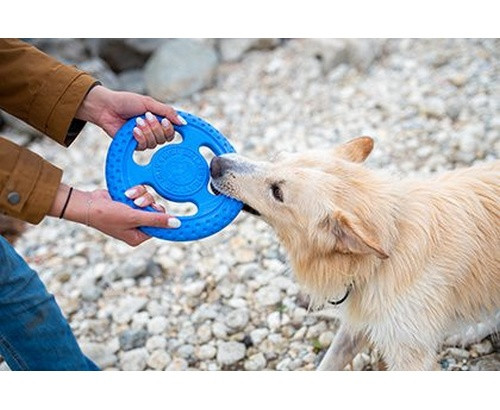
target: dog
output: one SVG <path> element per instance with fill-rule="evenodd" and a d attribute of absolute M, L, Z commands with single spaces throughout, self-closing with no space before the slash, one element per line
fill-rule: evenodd
<path fill-rule="evenodd" d="M 458 169 L 424 179 L 412 178 L 397 179 L 382 171 L 368 168 L 363 163 L 373 149 L 374 141 L 369 137 L 360 137 L 331 149 L 279 155 L 269 162 L 253 161 L 236 154 L 228 154 L 213 158 L 210 165 L 211 183 L 215 191 L 242 201 L 245 210 L 260 217 L 273 227 L 288 253 L 296 279 L 316 307 L 331 306 L 341 321 L 340 328 L 319 366 L 319 370 L 341 370 L 369 342 L 380 351 L 388 370 L 438 370 L 437 353 L 447 335 L 469 323 L 500 316 L 500 160 L 464 169 Z"/>

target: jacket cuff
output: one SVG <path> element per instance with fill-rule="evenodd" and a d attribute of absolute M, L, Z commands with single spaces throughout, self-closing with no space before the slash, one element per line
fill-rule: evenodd
<path fill-rule="evenodd" d="M 35 94 L 29 109 L 29 122 L 46 134 L 62 145 L 69 146 L 74 140 L 85 124 L 84 121 L 74 119 L 77 110 L 91 88 L 98 83 L 94 78 L 84 72 L 71 67 L 61 65 L 48 73 L 41 86 Z"/>
<path fill-rule="evenodd" d="M 62 178 L 62 170 L 46 161 L 38 155 L 24 148 L 21 148 L 11 143 L 5 144 L 13 159 L 12 163 L 13 167 L 5 170 L 8 174 L 7 179 L 0 191 L 0 209 L 8 215 L 21 219 L 34 224 L 38 224 L 50 210 L 54 200 Z"/>

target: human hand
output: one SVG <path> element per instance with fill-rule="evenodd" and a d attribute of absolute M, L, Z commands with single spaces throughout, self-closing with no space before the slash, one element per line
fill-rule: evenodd
<path fill-rule="evenodd" d="M 126 196 L 134 200 L 135 204 L 140 207 L 146 207 L 150 205 L 159 212 L 153 212 L 138 210 L 119 202 L 113 201 L 107 190 L 100 189 L 90 192 L 85 192 L 74 189 L 64 213 L 64 219 L 88 225 L 112 237 L 123 241 L 132 246 L 136 246 L 151 238 L 137 228 L 144 226 L 171 228 L 178 228 L 181 224 L 180 220 L 166 213 L 163 207 L 155 203 L 154 198 L 146 190 L 145 186 L 136 186 L 126 191 Z M 63 207 L 69 192 L 69 186 L 61 184 L 49 214 L 53 216 L 60 216 Z"/>
<path fill-rule="evenodd" d="M 150 97 L 128 92 L 119 92 L 110 90 L 102 86 L 96 86 L 90 90 L 77 111 L 75 117 L 82 120 L 91 122 L 104 129 L 107 134 L 113 137 L 119 129 L 129 118 L 146 113 L 146 121 L 139 117 L 133 132 L 135 138 L 138 142 L 137 150 L 144 150 L 148 148 L 153 148 L 158 144 L 162 144 L 173 139 L 174 131 L 172 124 L 185 126 L 186 122 L 172 107 L 157 101 Z M 152 113 L 165 117 L 160 123 Z"/>

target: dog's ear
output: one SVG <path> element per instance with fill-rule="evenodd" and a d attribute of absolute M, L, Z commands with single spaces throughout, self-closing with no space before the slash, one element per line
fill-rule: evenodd
<path fill-rule="evenodd" d="M 382 259 L 388 258 L 387 254 L 382 248 L 377 235 L 368 228 L 356 217 L 343 211 L 337 211 L 328 219 L 328 229 L 335 235 L 336 239 L 335 250 L 342 253 L 367 254 L 373 254 Z"/>
<path fill-rule="evenodd" d="M 371 152 L 374 146 L 374 142 L 372 138 L 367 136 L 363 136 L 351 140 L 335 148 L 334 150 L 334 154 L 346 160 L 359 163 L 364 161 L 368 156 Z"/>

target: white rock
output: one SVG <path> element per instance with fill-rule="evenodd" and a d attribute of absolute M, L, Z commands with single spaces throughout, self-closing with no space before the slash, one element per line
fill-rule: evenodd
<path fill-rule="evenodd" d="M 171 361 L 172 360 L 170 356 L 166 351 L 161 349 L 157 349 L 152 352 L 147 361 L 147 365 L 151 368 L 157 370 L 164 370 Z"/>
<path fill-rule="evenodd" d="M 164 349 L 166 348 L 167 344 L 167 339 L 163 336 L 157 335 L 155 335 L 151 337 L 146 341 L 146 348 L 151 352 L 155 350 Z"/>
<path fill-rule="evenodd" d="M 216 338 L 220 339 L 224 339 L 226 338 L 228 333 L 228 329 L 226 325 L 223 323 L 219 322 L 215 322 L 212 326 L 212 332 Z"/>
<path fill-rule="evenodd" d="M 196 357 L 200 360 L 207 360 L 211 359 L 215 357 L 217 353 L 217 349 L 213 346 L 212 345 L 204 344 L 197 348 L 195 352 Z"/>
<path fill-rule="evenodd" d="M 119 300 L 118 307 L 114 310 L 112 315 L 115 322 L 120 323 L 128 323 L 131 319 L 133 314 L 144 308 L 149 299 L 142 297 L 127 296 Z"/>
<path fill-rule="evenodd" d="M 265 286 L 258 290 L 256 295 L 256 299 L 259 304 L 263 306 L 268 306 L 278 304 L 281 300 L 281 292 L 278 287 L 272 286 Z"/>
<path fill-rule="evenodd" d="M 168 325 L 168 321 L 165 317 L 161 316 L 156 316 L 149 321 L 147 327 L 148 331 L 152 334 L 158 334 L 162 333 L 166 330 Z"/>
<path fill-rule="evenodd" d="M 190 39 L 174 39 L 165 43 L 157 49 L 145 66 L 145 81 L 148 94 L 161 101 L 167 100 L 171 101 L 188 96 L 195 92 L 212 85 L 214 80 L 218 61 L 216 52 L 211 45 Z"/>
<path fill-rule="evenodd" d="M 245 362 L 244 365 L 245 370 L 250 371 L 256 371 L 263 370 L 266 366 L 267 362 L 265 357 L 263 353 L 257 353 L 248 358 Z"/>
<path fill-rule="evenodd" d="M 247 324 L 249 320 L 249 313 L 247 309 L 237 309 L 228 314 L 225 320 L 225 324 L 234 331 L 242 330 Z"/>
<path fill-rule="evenodd" d="M 212 333 L 211 326 L 207 324 L 204 324 L 200 326 L 196 332 L 197 338 L 198 338 L 198 342 L 203 344 L 204 343 L 208 342 L 211 338 L 212 337 Z"/>
<path fill-rule="evenodd" d="M 196 281 L 187 285 L 186 284 L 183 288 L 183 292 L 188 295 L 192 297 L 196 297 L 200 295 L 203 291 L 206 285 L 206 282 L 202 280 L 199 281 Z"/>
<path fill-rule="evenodd" d="M 269 332 L 270 331 L 266 328 L 259 328 L 251 331 L 250 334 L 251 339 L 254 345 L 258 345 L 268 336 Z"/>
<path fill-rule="evenodd" d="M 126 371 L 136 371 L 145 370 L 148 359 L 148 352 L 146 348 L 137 348 L 139 349 L 134 349 L 123 353 L 120 360 L 121 368 Z"/>
<path fill-rule="evenodd" d="M 281 325 L 281 313 L 276 311 L 271 313 L 267 316 L 267 323 L 270 329 L 274 331 L 278 329 Z"/>
<path fill-rule="evenodd" d="M 82 351 L 87 356 L 98 365 L 102 369 L 113 366 L 117 362 L 117 358 L 114 353 L 114 349 L 102 343 L 80 342 L 79 344 Z"/>
<path fill-rule="evenodd" d="M 246 52 L 252 49 L 268 49 L 273 48 L 279 44 L 279 39 L 273 38 L 268 39 L 262 38 L 224 38 L 219 40 L 219 49 L 223 61 L 227 61 L 231 62 L 240 60 Z"/>
<path fill-rule="evenodd" d="M 188 367 L 188 363 L 185 359 L 179 358 L 174 358 L 171 362 L 167 367 L 166 370 L 169 371 L 179 371 L 186 370 Z"/>
<path fill-rule="evenodd" d="M 222 342 L 219 346 L 217 352 L 217 362 L 222 365 L 230 365 L 234 364 L 243 359 L 245 355 L 246 349 L 245 345 L 242 343 L 232 341 L 230 342 Z"/>

